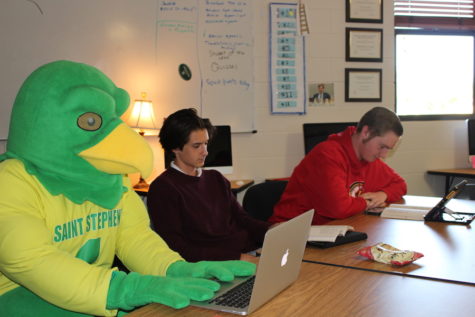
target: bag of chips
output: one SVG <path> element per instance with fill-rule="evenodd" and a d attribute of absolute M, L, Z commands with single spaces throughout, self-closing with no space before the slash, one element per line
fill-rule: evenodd
<path fill-rule="evenodd" d="M 357 254 L 372 260 L 383 263 L 398 266 L 403 266 L 413 262 L 418 259 L 424 256 L 423 254 L 418 252 L 406 250 L 400 250 L 388 244 L 382 243 L 378 243 L 378 244 L 371 246 L 366 247 L 357 251 Z"/>

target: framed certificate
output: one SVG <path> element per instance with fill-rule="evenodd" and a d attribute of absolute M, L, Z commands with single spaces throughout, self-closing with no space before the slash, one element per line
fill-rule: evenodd
<path fill-rule="evenodd" d="M 347 68 L 345 71 L 345 101 L 350 102 L 382 102 L 382 69 L 361 69 Z"/>
<path fill-rule="evenodd" d="M 383 23 L 383 0 L 346 0 L 346 22 L 351 22 L 374 23 Z"/>
<path fill-rule="evenodd" d="M 383 58 L 383 47 L 382 43 L 383 35 L 383 29 L 357 28 L 346 28 L 346 61 L 375 62 L 382 62 Z"/>

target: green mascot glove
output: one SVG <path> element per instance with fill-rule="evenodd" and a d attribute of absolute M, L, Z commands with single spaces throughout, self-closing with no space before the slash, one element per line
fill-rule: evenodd
<path fill-rule="evenodd" d="M 201 261 L 196 263 L 192 263 L 183 261 L 178 261 L 172 264 L 168 269 L 166 275 L 170 277 L 183 277 L 206 278 L 216 278 L 221 281 L 229 281 L 233 280 L 235 276 L 248 276 L 254 274 L 256 270 L 256 265 L 250 262 L 235 260 L 231 260 L 229 261 Z"/>
<path fill-rule="evenodd" d="M 114 271 L 110 283 L 107 299 L 107 309 L 111 309 L 131 310 L 137 307 L 152 303 L 160 303 L 177 309 L 185 307 L 189 305 L 191 300 L 204 301 L 212 298 L 214 294 L 220 287 L 219 283 L 209 280 L 189 277 L 187 278 L 179 278 L 144 275 L 134 272 L 127 274 L 124 272 Z"/>

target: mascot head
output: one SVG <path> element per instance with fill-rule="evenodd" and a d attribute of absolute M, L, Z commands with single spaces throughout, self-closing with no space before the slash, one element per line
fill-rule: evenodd
<path fill-rule="evenodd" d="M 45 188 L 53 195 L 62 194 L 75 203 L 80 204 L 87 200 L 109 209 L 114 207 L 120 199 L 125 189 L 122 182 L 123 174 L 139 172 L 145 177 L 151 173 L 153 159 L 151 149 L 143 138 L 127 126 L 120 118 L 129 105 L 129 96 L 126 91 L 115 86 L 113 82 L 99 70 L 88 65 L 69 61 L 57 61 L 42 66 L 33 72 L 25 81 L 19 91 L 12 110 L 6 153 L 0 155 L 0 160 L 15 158 L 21 160 L 30 174 L 35 175 Z"/>

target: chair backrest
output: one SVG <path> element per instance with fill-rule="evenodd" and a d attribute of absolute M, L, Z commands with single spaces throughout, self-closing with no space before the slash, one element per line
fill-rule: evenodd
<path fill-rule="evenodd" d="M 265 221 L 272 215 L 274 206 L 279 200 L 288 182 L 285 180 L 275 180 L 273 181 L 268 181 L 251 186 L 246 192 L 243 198 L 243 208 L 254 218 Z"/>
<path fill-rule="evenodd" d="M 308 154 L 313 148 L 317 144 L 326 140 L 330 134 L 338 133 L 345 130 L 349 126 L 356 126 L 358 122 L 331 122 L 327 123 L 304 123 L 303 126 L 304 146 L 305 150 L 305 154 Z"/>

